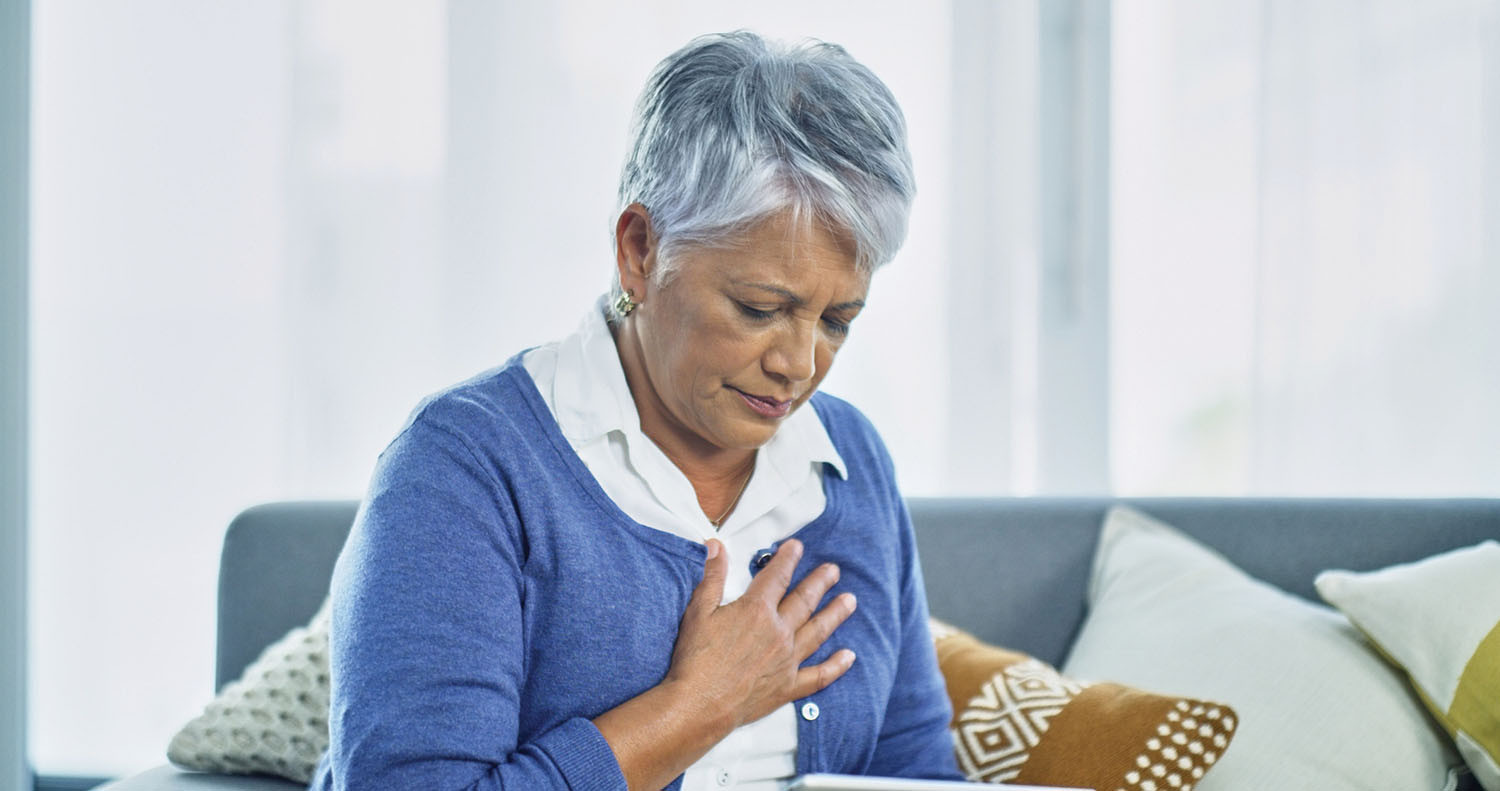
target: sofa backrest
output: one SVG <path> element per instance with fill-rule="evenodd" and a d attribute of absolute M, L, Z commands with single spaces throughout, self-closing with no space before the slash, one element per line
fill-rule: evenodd
<path fill-rule="evenodd" d="M 1369 570 L 1500 537 L 1500 499 L 1436 500 L 1185 498 L 1123 500 L 1108 498 L 1049 498 L 935 499 L 912 498 L 910 503 L 932 615 L 971 631 L 984 640 L 1023 651 L 1056 664 L 1062 663 L 1084 617 L 1088 579 L 1102 521 L 1110 505 L 1129 504 L 1173 525 L 1216 550 L 1251 575 L 1298 596 L 1317 601 L 1313 580 L 1320 571 L 1331 568 Z"/>
<path fill-rule="evenodd" d="M 225 532 L 219 575 L 216 648 L 216 689 L 238 678 L 262 650 L 293 628 L 307 623 L 327 596 L 333 566 L 353 522 L 359 504 L 355 501 L 273 503 L 251 507 L 236 517 Z"/>
<path fill-rule="evenodd" d="M 1302 597 L 1315 598 L 1311 580 L 1324 568 L 1372 569 L 1500 536 L 1500 500 L 1160 499 L 1122 501 L 1105 498 L 914 498 L 909 501 L 932 613 L 983 638 L 1060 664 L 1082 620 L 1089 569 L 1104 514 L 1111 504 L 1125 501 L 1171 523 L 1218 550 L 1249 573 Z M 277 503 L 250 508 L 232 522 L 224 539 L 219 584 L 216 680 L 219 688 L 238 677 L 266 646 L 311 618 L 327 594 L 332 567 L 358 509 L 355 501 Z"/>

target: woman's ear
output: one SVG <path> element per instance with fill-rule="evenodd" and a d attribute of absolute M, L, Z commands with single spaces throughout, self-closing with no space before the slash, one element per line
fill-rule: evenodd
<path fill-rule="evenodd" d="M 623 210 L 617 221 L 615 234 L 618 275 L 622 289 L 630 294 L 636 303 L 644 302 L 647 297 L 650 277 L 656 265 L 656 238 L 647 209 L 639 203 L 632 203 Z"/>

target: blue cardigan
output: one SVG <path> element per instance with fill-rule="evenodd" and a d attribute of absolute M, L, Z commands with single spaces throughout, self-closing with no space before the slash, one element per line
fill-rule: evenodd
<path fill-rule="evenodd" d="M 619 765 L 590 719 L 659 683 L 668 669 L 680 619 L 705 564 L 704 546 L 632 521 L 608 498 L 568 443 L 518 359 L 426 400 L 382 456 L 333 578 L 331 744 L 313 780 L 314 789 L 625 789 Z M 847 464 L 848 479 L 825 475 L 826 511 L 795 534 L 807 547 L 793 583 L 823 561 L 838 562 L 842 577 L 829 596 L 848 590 L 858 595 L 858 610 L 809 661 L 819 663 L 840 647 L 852 647 L 858 658 L 845 677 L 796 704 L 799 714 L 797 771 L 959 778 L 947 727 L 950 710 L 927 627 L 927 608 L 909 517 L 895 484 L 891 460 L 868 420 L 846 402 L 819 393 L 810 401 Z"/>

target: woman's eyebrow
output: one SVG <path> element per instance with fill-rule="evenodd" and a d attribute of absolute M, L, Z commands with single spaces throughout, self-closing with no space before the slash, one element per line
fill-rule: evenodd
<path fill-rule="evenodd" d="M 805 300 L 793 292 L 783 287 L 767 284 L 733 280 L 735 285 L 756 289 L 776 294 L 796 306 L 805 305 Z M 830 305 L 829 310 L 840 311 L 863 309 L 865 302 L 861 298 L 851 301 Z"/>

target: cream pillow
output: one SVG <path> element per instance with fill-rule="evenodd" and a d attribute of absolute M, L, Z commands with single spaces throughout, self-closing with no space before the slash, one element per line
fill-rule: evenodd
<path fill-rule="evenodd" d="M 1241 716 L 1233 747 L 1198 786 L 1199 791 L 1226 789 L 1412 790 L 1454 788 L 1460 761 L 1446 738 L 1396 671 L 1374 653 L 1343 616 L 1249 577 L 1215 552 L 1166 525 L 1131 509 L 1115 508 L 1106 518 L 1094 564 L 1089 594 L 1090 610 L 1063 671 L 1073 677 L 1106 678 L 1141 688 L 1231 703 Z"/>
<path fill-rule="evenodd" d="M 1421 561 L 1365 573 L 1326 571 L 1314 583 L 1323 599 L 1343 612 L 1392 661 L 1403 669 L 1428 707 L 1454 739 L 1458 749 L 1481 785 L 1490 791 L 1500 791 L 1500 543 L 1488 542 L 1434 556 Z"/>
<path fill-rule="evenodd" d="M 180 768 L 223 773 L 261 773 L 278 775 L 306 785 L 329 742 L 328 731 L 329 695 L 328 654 L 329 604 L 327 600 L 306 627 L 298 627 L 264 650 L 239 679 L 226 685 L 200 716 L 188 723 L 172 740 L 168 749 L 168 759 Z"/>

